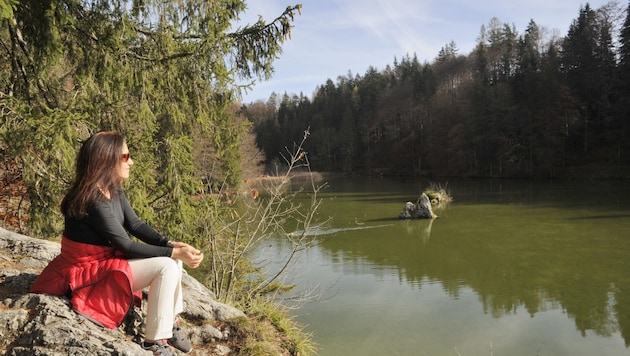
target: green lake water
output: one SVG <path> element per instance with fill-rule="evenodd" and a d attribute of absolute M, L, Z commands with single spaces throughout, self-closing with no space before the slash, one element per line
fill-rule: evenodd
<path fill-rule="evenodd" d="M 422 180 L 352 178 L 332 180 L 319 195 L 323 203 L 319 211 L 319 220 L 332 219 L 326 224 L 310 231 L 318 243 L 299 254 L 286 283 L 296 283 L 296 295 L 307 293 L 317 297 L 295 309 L 296 320 L 312 333 L 321 355 L 630 355 L 630 181 L 563 181 L 473 180 L 433 181 L 446 189 L 455 200 L 445 208 L 436 210 L 439 218 L 432 220 L 401 220 L 397 218 L 406 201 L 414 201 L 430 182 Z M 290 248 L 286 242 L 276 238 L 265 247 L 263 260 L 281 260 Z"/>

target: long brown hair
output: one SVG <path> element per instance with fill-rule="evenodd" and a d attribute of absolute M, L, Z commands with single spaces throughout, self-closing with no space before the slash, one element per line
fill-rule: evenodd
<path fill-rule="evenodd" d="M 103 196 L 103 191 L 109 192 L 111 198 L 116 195 L 122 183 L 118 170 L 121 159 L 121 154 L 125 140 L 121 134 L 111 131 L 100 131 L 86 140 L 81 147 L 77 156 L 75 171 L 75 178 L 72 184 L 61 203 L 61 211 L 65 217 L 81 218 L 85 216 L 91 204 L 97 199 Z"/>

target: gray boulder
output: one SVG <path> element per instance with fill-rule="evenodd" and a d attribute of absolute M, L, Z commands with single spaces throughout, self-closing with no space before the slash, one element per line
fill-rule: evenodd
<path fill-rule="evenodd" d="M 406 202 L 402 212 L 398 215 L 400 219 L 432 219 L 437 218 L 437 215 L 433 213 L 432 208 L 431 202 L 428 196 L 424 193 L 422 193 L 417 200 L 415 204 L 411 202 Z"/>
<path fill-rule="evenodd" d="M 134 307 L 122 325 L 116 329 L 110 330 L 101 327 L 72 310 L 68 298 L 28 293 L 30 287 L 40 272 L 60 251 L 59 243 L 28 237 L 0 228 L 0 355 L 14 356 L 123 355 L 149 355 L 150 353 L 141 349 L 139 345 L 143 338 L 142 333 L 145 310 Z M 187 355 L 225 355 L 230 353 L 231 335 L 227 321 L 246 316 L 243 312 L 228 305 L 215 301 L 213 293 L 195 279 L 185 273 L 183 279 L 184 297 L 184 312 L 179 318 L 195 348 Z M 142 305 L 146 307 L 146 300 Z"/>

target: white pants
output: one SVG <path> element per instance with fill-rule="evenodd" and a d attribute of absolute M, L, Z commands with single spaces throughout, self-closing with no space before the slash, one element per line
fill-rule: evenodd
<path fill-rule="evenodd" d="M 132 275 L 133 290 L 136 291 L 149 287 L 147 307 L 145 338 L 147 340 L 154 340 L 167 339 L 172 337 L 172 329 L 175 316 L 183 311 L 183 300 L 181 286 L 181 282 L 183 266 L 181 260 L 175 260 L 169 257 L 151 257 L 153 258 L 133 259 L 128 260 L 130 266 Z"/>

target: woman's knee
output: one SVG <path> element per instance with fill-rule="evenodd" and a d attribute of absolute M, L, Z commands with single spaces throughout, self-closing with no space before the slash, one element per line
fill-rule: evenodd
<path fill-rule="evenodd" d="M 179 267 L 176 261 L 173 259 L 169 257 L 158 257 L 160 266 L 160 273 L 163 274 L 167 275 L 174 274 L 174 275 L 179 273 L 180 272 Z"/>

